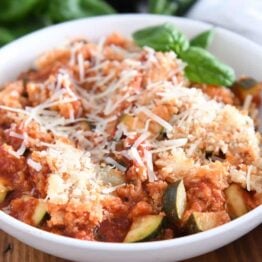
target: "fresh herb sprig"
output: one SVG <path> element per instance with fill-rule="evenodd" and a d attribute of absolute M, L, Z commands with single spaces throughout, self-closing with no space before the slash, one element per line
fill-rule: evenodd
<path fill-rule="evenodd" d="M 218 85 L 225 86 L 231 86 L 235 80 L 235 74 L 233 69 L 229 66 L 223 63 L 217 58 L 205 49 L 210 45 L 214 35 L 213 30 L 203 32 L 195 37 L 191 41 L 187 40 L 186 36 L 181 32 L 171 23 L 166 23 L 161 25 L 152 26 L 136 31 L 133 35 L 135 42 L 140 46 L 148 46 L 158 51 L 172 51 L 176 52 L 177 56 L 187 64 L 185 71 L 186 77 L 192 82 Z"/>

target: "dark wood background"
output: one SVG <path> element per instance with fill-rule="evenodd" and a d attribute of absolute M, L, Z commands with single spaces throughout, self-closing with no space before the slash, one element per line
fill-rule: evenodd
<path fill-rule="evenodd" d="M 213 252 L 191 259 L 185 261 L 187 262 L 219 262 L 223 261 L 228 262 L 262 262 L 262 224 L 254 230 L 240 239 L 228 245 Z M 13 238 L 2 231 L 0 231 L 0 261 L 3 262 L 65 262 L 67 261 L 44 253 L 27 246 L 19 241 Z"/>

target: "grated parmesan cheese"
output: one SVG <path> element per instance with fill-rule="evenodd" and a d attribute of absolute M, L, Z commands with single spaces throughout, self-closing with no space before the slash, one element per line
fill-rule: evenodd
<path fill-rule="evenodd" d="M 247 112 L 249 112 L 250 106 L 252 102 L 253 96 L 251 95 L 247 95 L 245 98 L 243 106 L 243 110 Z"/>
<path fill-rule="evenodd" d="M 251 189 L 250 183 L 251 175 L 253 167 L 251 164 L 250 166 L 248 166 L 246 177 L 246 185 L 247 191 L 250 191 Z"/>
<path fill-rule="evenodd" d="M 42 167 L 42 165 L 40 163 L 36 162 L 30 158 L 27 159 L 27 164 L 31 167 L 38 172 L 41 171 Z"/>
<path fill-rule="evenodd" d="M 172 125 L 171 125 L 166 121 L 150 111 L 150 110 L 145 107 L 139 107 L 137 111 L 139 112 L 143 112 L 144 113 L 154 121 L 158 123 L 158 124 L 162 126 L 169 132 L 171 132 L 173 129 Z"/>
<path fill-rule="evenodd" d="M 147 167 L 148 177 L 148 181 L 150 182 L 153 182 L 158 179 L 157 178 L 154 171 L 153 164 L 152 153 L 147 150 L 144 151 L 146 163 Z"/>
<path fill-rule="evenodd" d="M 143 160 L 142 160 L 136 147 L 133 146 L 128 152 L 131 159 L 133 159 L 138 165 L 143 166 L 144 166 Z"/>
<path fill-rule="evenodd" d="M 79 75 L 80 83 L 82 83 L 84 81 L 85 77 L 85 73 L 84 58 L 83 56 L 80 52 L 77 56 L 78 65 L 79 71 Z"/>
<path fill-rule="evenodd" d="M 105 160 L 105 162 L 114 166 L 121 171 L 124 172 L 126 171 L 126 167 L 125 167 L 121 165 L 116 161 L 110 157 L 107 157 L 103 160 Z"/>

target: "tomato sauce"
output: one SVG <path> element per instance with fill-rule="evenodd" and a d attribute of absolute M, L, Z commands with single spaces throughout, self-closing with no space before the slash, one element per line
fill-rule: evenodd
<path fill-rule="evenodd" d="M 97 238 L 99 241 L 110 242 L 123 242 L 124 239 L 130 227 L 131 223 L 129 219 L 125 217 L 121 217 L 117 218 L 114 218 L 110 220 L 109 219 L 102 222 L 98 230 L 97 231 Z"/>

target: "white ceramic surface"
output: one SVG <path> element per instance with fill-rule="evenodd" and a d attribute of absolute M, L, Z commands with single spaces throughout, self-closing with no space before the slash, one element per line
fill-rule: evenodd
<path fill-rule="evenodd" d="M 105 243 L 83 241 L 60 236 L 49 233 L 27 225 L 7 215 L 0 211 L 0 228 L 28 245 L 43 251 L 69 260 L 86 262 L 99 261 L 115 262 L 120 261 L 138 261 L 173 261 L 185 259 L 211 251 L 229 243 L 250 231 L 262 222 L 262 205 L 242 217 L 217 228 L 201 233 L 171 240 L 143 243 L 127 244 Z M 169 21 L 173 23 L 190 37 L 210 27 L 210 25 L 180 18 L 151 15 L 114 15 L 74 21 L 61 24 L 42 30 L 24 37 L 0 49 L 0 84 L 15 78 L 20 72 L 29 68 L 36 57 L 44 51 L 56 46 L 74 37 L 85 36 L 93 40 L 106 35 L 113 31 L 119 32 L 127 36 L 135 30 L 147 26 Z M 262 48 L 246 39 L 228 31 L 217 28 L 214 42 L 210 49 L 215 54 L 225 62 L 234 67 L 238 75 L 244 74 L 250 75 L 262 80 Z"/>

